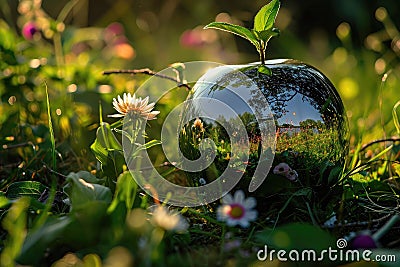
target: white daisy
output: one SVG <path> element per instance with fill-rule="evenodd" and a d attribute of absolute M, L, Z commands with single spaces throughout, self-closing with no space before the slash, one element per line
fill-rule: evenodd
<path fill-rule="evenodd" d="M 154 210 L 152 214 L 151 222 L 156 226 L 164 229 L 167 230 L 179 232 L 183 232 L 187 230 L 189 225 L 185 218 L 182 216 L 177 212 L 171 211 L 166 208 L 166 207 L 158 205 L 158 206 L 154 208 Z"/>
<path fill-rule="evenodd" d="M 217 210 L 217 219 L 220 221 L 224 221 L 228 226 L 232 226 L 239 225 L 243 227 L 247 227 L 250 225 L 249 221 L 253 221 L 257 218 L 258 212 L 252 209 L 256 206 L 256 201 L 253 197 L 245 198 L 244 192 L 241 189 L 235 192 L 233 198 L 231 194 L 225 195 L 222 200 L 222 204 Z"/>
<path fill-rule="evenodd" d="M 118 111 L 118 114 L 109 115 L 109 117 L 123 117 L 130 113 L 136 115 L 143 117 L 147 120 L 151 120 L 156 119 L 156 116 L 161 112 L 157 111 L 151 111 L 154 107 L 155 103 L 149 103 L 149 97 L 142 99 L 141 97 L 137 98 L 135 94 L 131 95 L 129 92 L 128 94 L 124 93 L 122 98 L 118 95 L 117 99 L 113 97 L 113 105 L 115 110 Z"/>

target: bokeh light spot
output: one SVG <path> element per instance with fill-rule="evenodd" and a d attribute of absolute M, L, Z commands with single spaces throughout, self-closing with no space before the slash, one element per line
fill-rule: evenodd
<path fill-rule="evenodd" d="M 104 94 L 111 93 L 112 89 L 113 88 L 109 85 L 100 85 L 98 88 L 98 92 L 102 94 Z"/>
<path fill-rule="evenodd" d="M 375 72 L 376 70 L 377 74 L 383 74 L 385 72 L 386 68 L 386 63 L 384 59 L 382 58 L 380 58 L 376 60 L 374 67 L 375 67 Z"/>
<path fill-rule="evenodd" d="M 215 18 L 215 21 L 218 22 L 232 23 L 232 21 L 231 17 L 228 13 L 222 12 L 223 13 L 219 13 Z"/>
<path fill-rule="evenodd" d="M 17 100 L 15 96 L 10 96 L 8 100 L 8 102 L 10 105 L 14 105 L 16 101 Z"/>
<path fill-rule="evenodd" d="M 337 28 L 336 33 L 338 37 L 338 38 L 342 40 L 348 37 L 350 33 L 351 27 L 350 29 L 350 25 L 346 22 L 342 22 Z"/>
<path fill-rule="evenodd" d="M 77 90 L 77 85 L 75 84 L 70 84 L 67 88 L 68 92 L 71 93 L 78 91 Z"/>
<path fill-rule="evenodd" d="M 333 54 L 333 59 L 335 64 L 342 64 L 346 62 L 348 57 L 348 54 L 346 49 L 342 47 L 336 48 Z"/>
<path fill-rule="evenodd" d="M 376 10 L 375 15 L 375 16 L 378 21 L 384 21 L 387 17 L 388 14 L 386 9 L 384 7 L 380 7 Z"/>
<path fill-rule="evenodd" d="M 41 64 L 41 63 L 40 59 L 33 59 L 29 62 L 31 63 L 29 64 L 31 68 L 38 68 Z"/>
<path fill-rule="evenodd" d="M 370 35 L 366 38 L 365 42 L 365 46 L 368 48 L 378 52 L 382 50 L 382 45 L 378 38 L 372 35 Z"/>
<path fill-rule="evenodd" d="M 359 87 L 357 83 L 352 79 L 348 77 L 344 78 L 339 82 L 339 91 L 343 98 L 348 99 L 352 99 L 356 97 L 358 95 L 359 91 Z"/>

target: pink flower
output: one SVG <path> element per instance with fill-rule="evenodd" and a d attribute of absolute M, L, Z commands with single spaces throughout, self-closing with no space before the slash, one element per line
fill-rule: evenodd
<path fill-rule="evenodd" d="M 180 42 L 182 46 L 189 47 L 199 47 L 203 45 L 204 43 L 204 42 L 199 31 L 193 30 L 185 30 L 187 31 L 183 32 L 180 38 Z"/>
<path fill-rule="evenodd" d="M 273 173 L 276 174 L 283 175 L 290 171 L 291 169 L 289 165 L 285 163 L 280 163 L 274 168 Z"/>
<path fill-rule="evenodd" d="M 106 30 L 115 35 L 123 35 L 124 33 L 124 28 L 122 24 L 118 22 L 114 22 L 110 24 L 109 24 L 106 29 Z"/>
<path fill-rule="evenodd" d="M 32 40 L 35 34 L 39 31 L 35 23 L 31 21 L 29 21 L 23 26 L 22 30 L 22 34 L 26 40 Z"/>
<path fill-rule="evenodd" d="M 291 168 L 288 164 L 284 163 L 280 163 L 274 168 L 273 173 L 276 174 L 284 176 L 289 180 L 292 181 L 296 181 L 298 177 L 298 175 L 296 171 Z"/>
<path fill-rule="evenodd" d="M 103 33 L 104 39 L 106 42 L 107 43 L 112 43 L 115 38 L 119 36 L 123 36 L 124 38 L 124 29 L 123 25 L 117 22 L 113 22 L 105 28 Z"/>

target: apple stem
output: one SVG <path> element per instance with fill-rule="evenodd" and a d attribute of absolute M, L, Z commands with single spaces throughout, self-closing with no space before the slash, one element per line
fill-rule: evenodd
<path fill-rule="evenodd" d="M 266 44 L 260 40 L 259 43 L 259 47 L 258 51 L 260 55 L 260 60 L 262 65 L 265 65 L 265 56 Z"/>

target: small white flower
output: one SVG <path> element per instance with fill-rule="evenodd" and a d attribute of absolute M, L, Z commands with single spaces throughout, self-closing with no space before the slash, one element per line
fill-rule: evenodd
<path fill-rule="evenodd" d="M 142 99 L 141 97 L 137 98 L 135 94 L 131 95 L 129 92 L 128 94 L 124 93 L 122 98 L 118 95 L 117 99 L 113 97 L 113 104 L 114 108 L 119 114 L 108 115 L 111 117 L 123 117 L 130 113 L 143 117 L 147 120 L 151 120 L 156 119 L 156 116 L 161 112 L 157 111 L 152 111 L 153 107 L 154 107 L 155 103 L 149 103 L 149 97 Z"/>
<path fill-rule="evenodd" d="M 153 215 L 151 221 L 154 225 L 164 229 L 167 230 L 179 232 L 183 232 L 187 230 L 189 225 L 185 218 L 184 218 L 177 212 L 171 211 L 166 208 L 167 207 L 161 206 L 156 206 L 152 214 Z"/>
<path fill-rule="evenodd" d="M 252 209 L 256 206 L 256 200 L 252 197 L 246 198 L 242 190 L 235 191 L 233 198 L 231 194 L 225 195 L 222 200 L 222 204 L 217 210 L 217 219 L 220 221 L 224 221 L 228 226 L 232 226 L 239 225 L 243 227 L 247 227 L 250 225 L 249 221 L 253 221 L 257 218 L 258 212 Z"/>

